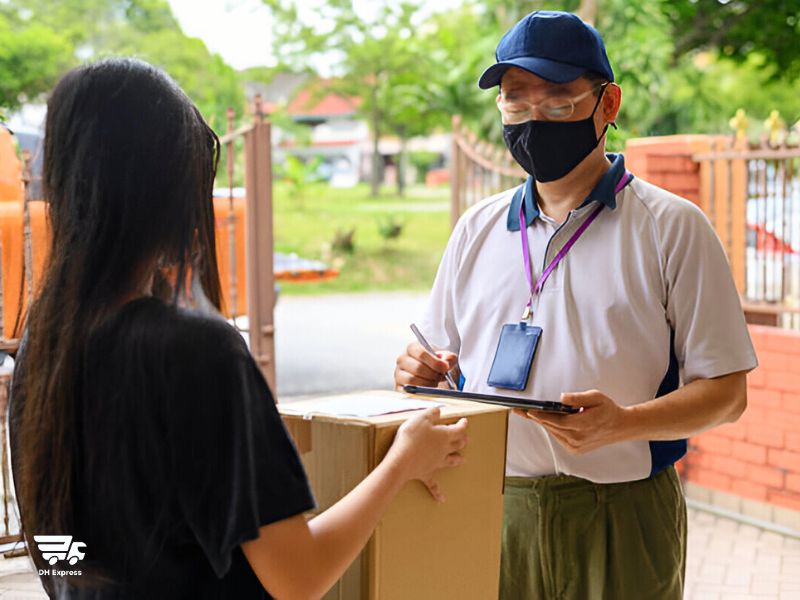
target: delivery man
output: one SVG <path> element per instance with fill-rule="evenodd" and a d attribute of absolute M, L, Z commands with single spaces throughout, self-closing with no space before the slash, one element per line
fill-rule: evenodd
<path fill-rule="evenodd" d="M 481 89 L 499 86 L 497 100 L 507 149 L 530 176 L 525 184 L 481 201 L 462 216 L 453 230 L 435 280 L 421 330 L 440 351 L 436 357 L 413 342 L 397 360 L 395 384 L 441 385 L 446 371 L 459 367 L 463 390 L 560 401 L 583 410 L 574 415 L 515 410 L 509 419 L 500 595 L 503 600 L 538 598 L 680 599 L 683 595 L 686 543 L 686 505 L 673 464 L 686 453 L 688 437 L 740 417 L 746 406 L 746 373 L 758 365 L 725 253 L 705 215 L 693 204 L 634 176 L 626 169 L 623 155 L 604 153 L 605 133 L 619 113 L 621 95 L 599 33 L 573 14 L 540 10 L 526 16 L 500 39 L 494 64 L 479 79 Z"/>

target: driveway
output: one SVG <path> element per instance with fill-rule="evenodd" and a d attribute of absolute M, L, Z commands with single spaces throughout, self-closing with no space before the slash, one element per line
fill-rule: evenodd
<path fill-rule="evenodd" d="M 275 310 L 278 399 L 294 396 L 304 396 L 356 390 L 393 388 L 393 374 L 396 356 L 414 339 L 409 327 L 410 323 L 420 319 L 426 303 L 427 293 L 394 292 L 313 296 L 280 296 Z"/>

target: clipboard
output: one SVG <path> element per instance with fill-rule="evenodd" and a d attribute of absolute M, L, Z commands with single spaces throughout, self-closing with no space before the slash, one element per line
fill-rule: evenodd
<path fill-rule="evenodd" d="M 406 385 L 402 387 L 406 393 L 450 397 L 460 399 L 529 410 L 539 410 L 545 412 L 565 413 L 570 414 L 580 412 L 579 408 L 566 405 L 560 402 L 533 400 L 509 396 L 477 393 L 433 387 Z"/>

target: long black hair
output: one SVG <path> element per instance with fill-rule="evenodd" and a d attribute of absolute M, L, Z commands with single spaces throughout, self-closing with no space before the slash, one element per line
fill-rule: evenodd
<path fill-rule="evenodd" d="M 48 203 L 52 237 L 43 282 L 27 316 L 27 335 L 13 387 L 25 398 L 18 426 L 15 478 L 23 528 L 36 566 L 47 569 L 31 538 L 35 534 L 73 534 L 76 455 L 79 447 L 79 403 L 85 345 L 92 331 L 156 274 L 156 289 L 171 304 L 187 296 L 187 280 L 193 277 L 210 303 L 220 309 L 220 285 L 216 262 L 212 193 L 219 153 L 219 140 L 187 96 L 165 73 L 142 61 L 118 57 L 76 68 L 63 77 L 48 100 L 43 171 L 43 192 Z M 157 276 L 167 268 L 170 276 Z"/>

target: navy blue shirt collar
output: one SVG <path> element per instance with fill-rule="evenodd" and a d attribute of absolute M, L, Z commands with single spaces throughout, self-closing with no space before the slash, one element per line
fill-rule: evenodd
<path fill-rule="evenodd" d="M 580 206 L 581 208 L 596 200 L 602 203 L 611 209 L 616 209 L 616 203 L 614 191 L 619 181 L 625 172 L 624 158 L 622 154 L 606 153 L 607 158 L 612 162 L 610 167 L 597 183 Z M 513 196 L 507 219 L 507 230 L 512 231 L 519 231 L 519 209 L 524 189 L 524 196 L 525 202 L 524 211 L 527 227 L 539 216 L 539 211 L 535 196 L 534 178 L 529 176 L 526 182 L 517 189 Z"/>

